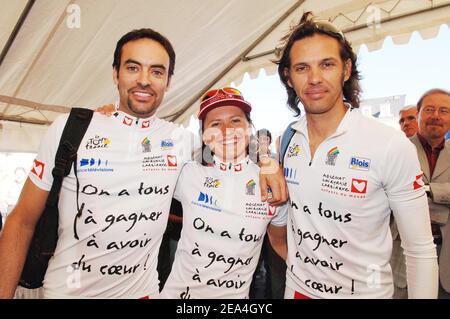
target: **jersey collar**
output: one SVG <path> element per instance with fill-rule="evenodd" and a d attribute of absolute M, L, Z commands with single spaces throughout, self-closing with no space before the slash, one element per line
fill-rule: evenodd
<path fill-rule="evenodd" d="M 344 116 L 336 130 L 330 137 L 335 137 L 345 133 L 354 125 L 355 125 L 360 115 L 359 109 L 353 108 L 349 103 L 345 103 L 347 110 Z M 291 127 L 305 136 L 308 136 L 307 123 L 306 115 L 304 116 Z"/>
<path fill-rule="evenodd" d="M 250 158 L 248 156 L 241 161 L 236 163 L 226 162 L 224 162 L 219 159 L 215 156 L 213 156 L 214 161 L 212 165 L 222 172 L 237 173 L 243 172 L 248 166 L 250 162 Z"/>
<path fill-rule="evenodd" d="M 155 120 L 155 115 L 152 116 L 148 118 L 140 118 L 134 117 L 128 114 L 121 111 L 115 111 L 112 116 L 113 118 L 117 120 L 117 122 L 124 126 L 129 127 L 134 127 L 140 129 L 149 129 Z"/>

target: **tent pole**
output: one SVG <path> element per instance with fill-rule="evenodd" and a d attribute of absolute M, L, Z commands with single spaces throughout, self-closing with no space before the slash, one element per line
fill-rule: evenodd
<path fill-rule="evenodd" d="M 1 121 L 9 122 L 22 123 L 40 125 L 49 125 L 52 123 L 49 121 L 38 120 L 32 119 L 26 119 L 19 116 L 3 116 L 1 117 L 0 118 L 0 124 L 1 126 Z"/>
<path fill-rule="evenodd" d="M 56 23 L 41 46 L 28 67 L 25 74 L 16 88 L 12 96 L 15 97 L 21 89 L 28 77 L 28 76 L 34 68 L 37 62 L 41 57 L 55 33 L 57 29 L 61 24 L 64 20 L 66 12 L 64 10 Z M 3 115 L 7 114 L 10 104 L 7 104 L 3 111 Z M 77 0 L 70 0 L 69 5 L 75 2 Z M 46 116 L 41 113 L 44 118 Z"/>
<path fill-rule="evenodd" d="M 281 23 L 290 15 L 303 4 L 307 0 L 299 0 L 292 6 L 274 23 L 261 35 L 244 51 L 236 58 L 217 76 L 211 81 L 197 94 L 187 103 L 178 111 L 172 114 L 162 117 L 165 119 L 170 119 L 170 121 L 174 121 L 177 119 L 187 110 L 205 93 L 216 83 L 224 76 L 235 66 L 245 58 L 245 56 L 263 40 Z"/>
<path fill-rule="evenodd" d="M 0 66 L 1 66 L 13 43 L 16 37 L 23 25 L 30 11 L 35 2 L 35 0 L 28 0 L 28 1 L 21 14 L 17 22 L 6 43 L 1 53 L 0 54 Z"/>
<path fill-rule="evenodd" d="M 70 112 L 71 108 L 66 106 L 52 105 L 48 105 L 35 102 L 23 99 L 8 96 L 2 95 L 0 95 L 0 102 L 2 103 L 9 104 L 18 105 L 30 108 L 34 110 L 52 111 L 53 112 L 67 113 Z M 2 115 L 0 113 L 0 120 Z"/>
<path fill-rule="evenodd" d="M 437 6 L 417 11 L 397 16 L 393 17 L 386 18 L 381 20 L 380 23 L 385 23 L 405 18 L 415 15 L 441 9 L 450 6 L 450 4 L 443 4 Z M 252 60 L 261 57 L 274 54 L 276 50 L 272 48 L 272 50 L 267 51 L 252 55 L 243 57 L 244 62 Z M 361 24 L 363 25 L 358 25 L 351 27 L 342 30 L 344 34 L 356 31 L 363 29 L 367 27 L 367 24 Z"/>

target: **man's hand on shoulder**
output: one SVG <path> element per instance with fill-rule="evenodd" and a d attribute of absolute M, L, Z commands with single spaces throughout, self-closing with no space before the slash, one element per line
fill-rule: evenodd
<path fill-rule="evenodd" d="M 112 104 L 106 104 L 108 105 L 104 105 L 95 109 L 94 111 L 102 114 L 107 116 L 111 116 L 116 110 L 114 105 Z"/>

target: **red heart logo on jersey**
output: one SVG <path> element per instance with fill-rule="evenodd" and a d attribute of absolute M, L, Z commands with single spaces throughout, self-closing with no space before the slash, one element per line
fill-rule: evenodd
<path fill-rule="evenodd" d="M 421 188 L 425 185 L 424 184 L 422 177 L 423 177 L 423 173 L 421 174 L 416 176 L 416 178 L 414 182 L 413 183 L 413 189 L 416 190 Z"/>
<path fill-rule="evenodd" d="M 43 174 L 44 173 L 45 163 L 38 161 L 35 158 L 34 162 L 33 167 L 31 171 L 31 173 L 35 174 L 38 178 L 42 180 Z"/>
<path fill-rule="evenodd" d="M 177 165 L 177 160 L 176 156 L 171 155 L 167 155 L 168 166 L 171 167 L 176 167 Z"/>
<path fill-rule="evenodd" d="M 268 214 L 269 216 L 273 216 L 274 215 L 276 211 L 276 207 L 271 205 L 268 205 Z"/>
<path fill-rule="evenodd" d="M 365 180 L 356 179 L 352 179 L 351 190 L 351 192 L 356 193 L 365 194 L 367 190 L 367 181 Z"/>
<path fill-rule="evenodd" d="M 133 118 L 125 117 L 124 116 L 123 123 L 124 124 L 128 126 L 131 126 L 133 120 L 131 119 Z"/>

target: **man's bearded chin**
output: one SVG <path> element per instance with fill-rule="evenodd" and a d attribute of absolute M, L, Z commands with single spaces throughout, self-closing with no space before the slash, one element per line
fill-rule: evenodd
<path fill-rule="evenodd" d="M 135 114 L 139 115 L 143 115 L 144 116 L 149 114 L 155 109 L 151 108 L 151 110 L 145 111 L 147 110 L 142 110 L 135 106 L 133 102 L 129 97 L 127 100 L 127 102 L 128 108 Z"/>

